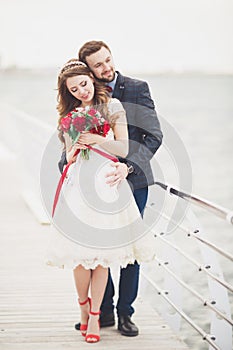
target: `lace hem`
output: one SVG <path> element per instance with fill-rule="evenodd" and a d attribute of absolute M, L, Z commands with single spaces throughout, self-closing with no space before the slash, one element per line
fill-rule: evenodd
<path fill-rule="evenodd" d="M 99 260 L 93 259 L 88 259 L 84 260 L 78 259 L 73 259 L 64 263 L 65 262 L 59 262 L 57 259 L 57 262 L 54 258 L 53 260 L 48 260 L 46 261 L 46 265 L 63 269 L 75 269 L 78 265 L 82 265 L 85 269 L 89 270 L 90 269 L 95 269 L 96 267 L 100 265 L 106 268 L 110 267 L 116 264 L 116 260 L 111 261 L 104 259 L 103 260 L 97 259 Z M 132 257 L 126 257 L 119 262 L 119 265 L 123 268 L 124 268 L 129 264 L 134 264 L 135 260 L 135 256 L 130 256 Z"/>
<path fill-rule="evenodd" d="M 50 266 L 56 266 L 63 269 L 73 269 L 79 265 L 81 265 L 86 269 L 95 269 L 99 265 L 106 267 L 112 267 L 116 264 L 123 268 L 130 264 L 134 264 L 135 260 L 139 263 L 144 262 L 149 262 L 155 259 L 156 253 L 156 247 L 151 240 L 143 240 L 143 239 L 138 242 L 132 246 L 126 247 L 122 249 L 107 251 L 98 251 L 86 249 L 83 246 L 81 250 L 77 251 L 77 248 L 68 250 L 64 245 L 60 249 L 50 250 L 45 253 L 44 259 L 46 264 Z"/>

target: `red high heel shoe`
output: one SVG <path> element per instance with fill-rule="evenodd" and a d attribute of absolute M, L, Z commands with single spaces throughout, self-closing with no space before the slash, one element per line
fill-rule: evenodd
<path fill-rule="evenodd" d="M 99 341 L 100 340 L 100 336 L 96 334 L 87 334 L 85 338 L 85 341 L 89 343 L 95 343 Z M 94 312 L 90 311 L 90 315 L 97 316 L 99 316 L 101 312 L 100 311 L 98 312 Z M 100 326 L 99 321 L 98 319 L 99 328 L 100 330 Z"/>
<path fill-rule="evenodd" d="M 85 338 L 87 329 L 88 324 L 82 324 L 80 325 L 80 329 L 82 336 L 84 336 Z M 80 306 L 82 306 L 88 303 L 89 303 L 90 308 L 91 310 L 91 299 L 88 297 L 85 301 L 81 302 L 78 300 Z"/>

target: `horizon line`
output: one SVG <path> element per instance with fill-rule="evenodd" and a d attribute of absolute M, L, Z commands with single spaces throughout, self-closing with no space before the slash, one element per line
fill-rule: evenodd
<path fill-rule="evenodd" d="M 154 75 L 186 75 L 184 74 L 196 75 L 200 74 L 207 75 L 233 75 L 233 71 L 219 70 L 211 70 L 191 69 L 166 69 L 162 70 L 146 70 L 142 71 L 142 70 L 138 71 L 132 70 L 125 70 L 124 75 L 130 74 L 147 75 L 145 74 Z M 51 66 L 31 67 L 22 67 L 15 65 L 10 65 L 12 66 L 0 67 L 0 73 L 26 72 L 30 73 L 34 72 L 35 73 L 44 72 L 48 73 L 49 72 L 54 72 L 59 71 L 60 67 Z"/>

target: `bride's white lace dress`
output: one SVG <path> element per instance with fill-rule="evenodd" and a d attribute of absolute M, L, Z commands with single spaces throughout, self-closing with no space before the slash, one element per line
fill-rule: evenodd
<path fill-rule="evenodd" d="M 111 165 L 112 161 L 90 150 L 89 160 L 83 159 L 79 152 L 75 163 L 69 167 L 68 175 L 63 184 L 61 193 L 51 227 L 51 239 L 46 254 L 46 264 L 66 268 L 74 268 L 80 264 L 89 269 L 93 269 L 99 265 L 110 267 L 116 263 L 123 267 L 130 263 L 147 261 L 151 261 L 155 255 L 154 240 L 151 231 L 147 232 L 127 180 L 123 181 L 118 187 L 110 187 L 106 182 L 105 175 L 113 170 Z M 111 99 L 108 107 L 112 115 L 123 109 L 122 105 L 117 99 Z M 115 139 L 111 128 L 107 135 L 106 140 Z M 95 148 L 101 149 L 100 146 L 94 145 Z"/>

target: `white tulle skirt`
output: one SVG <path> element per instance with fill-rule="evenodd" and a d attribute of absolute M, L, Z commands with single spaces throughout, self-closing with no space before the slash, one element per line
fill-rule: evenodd
<path fill-rule="evenodd" d="M 138 263 L 151 261 L 155 256 L 155 241 L 152 233 L 146 229 L 142 220 L 131 190 L 126 179 L 117 187 L 110 187 L 106 182 L 106 174 L 112 171 L 111 161 L 90 150 L 90 156 L 89 160 L 85 160 L 79 154 L 75 163 L 70 166 L 67 177 L 64 182 L 51 227 L 50 238 L 50 242 L 46 252 L 46 262 L 48 265 L 73 269 L 80 264 L 87 269 L 93 269 L 100 265 L 104 267 L 109 267 L 118 265 L 124 267 L 137 261 Z"/>

